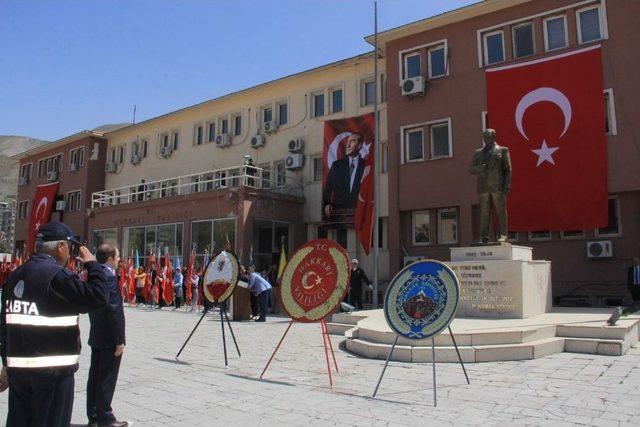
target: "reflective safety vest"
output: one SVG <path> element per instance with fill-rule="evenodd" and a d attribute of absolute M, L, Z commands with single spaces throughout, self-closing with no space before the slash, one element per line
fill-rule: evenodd
<path fill-rule="evenodd" d="M 65 373 L 71 373 L 77 371 L 81 345 L 77 310 L 70 306 L 63 296 L 52 289 L 50 285 L 55 275 L 63 269 L 51 256 L 37 253 L 30 257 L 26 264 L 17 269 L 8 279 L 3 290 L 2 307 L 6 329 L 4 340 L 5 344 L 6 365 L 9 369 L 18 368 L 49 369 Z M 64 271 L 64 274 L 71 276 L 70 272 Z"/>

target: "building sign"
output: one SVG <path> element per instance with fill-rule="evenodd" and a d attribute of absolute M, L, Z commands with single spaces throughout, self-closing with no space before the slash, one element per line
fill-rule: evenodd
<path fill-rule="evenodd" d="M 385 295 L 384 312 L 388 325 L 398 334 L 410 339 L 424 339 L 434 336 L 448 326 L 455 316 L 459 299 L 459 287 L 458 280 L 454 272 L 446 265 L 437 261 L 427 260 L 415 262 L 404 268 L 392 280 Z"/>

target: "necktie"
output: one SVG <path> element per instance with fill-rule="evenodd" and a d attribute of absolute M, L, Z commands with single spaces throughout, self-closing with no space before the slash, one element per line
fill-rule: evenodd
<path fill-rule="evenodd" d="M 350 160 L 349 174 L 350 182 L 350 191 L 352 190 L 353 180 L 352 175 L 353 177 L 353 172 L 355 167 L 355 163 L 354 160 Z"/>

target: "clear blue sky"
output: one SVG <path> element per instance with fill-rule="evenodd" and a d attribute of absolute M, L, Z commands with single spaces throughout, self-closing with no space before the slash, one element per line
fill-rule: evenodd
<path fill-rule="evenodd" d="M 133 105 L 137 104 L 136 122 L 253 85 L 372 50 L 362 37 L 373 33 L 373 0 L 182 0 L 0 0 L 0 135 L 22 135 L 48 140 L 53 140 L 106 123 L 131 121 Z M 472 3 L 478 0 L 379 0 L 379 30 L 388 29 Z"/>

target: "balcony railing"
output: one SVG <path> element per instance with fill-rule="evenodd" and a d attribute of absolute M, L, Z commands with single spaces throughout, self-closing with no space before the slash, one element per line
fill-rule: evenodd
<path fill-rule="evenodd" d="M 92 208 L 140 202 L 148 200 L 198 193 L 242 186 L 298 196 L 303 196 L 302 181 L 282 167 L 274 169 L 268 169 L 244 165 L 242 166 L 211 170 L 194 174 L 141 183 L 92 193 Z"/>

